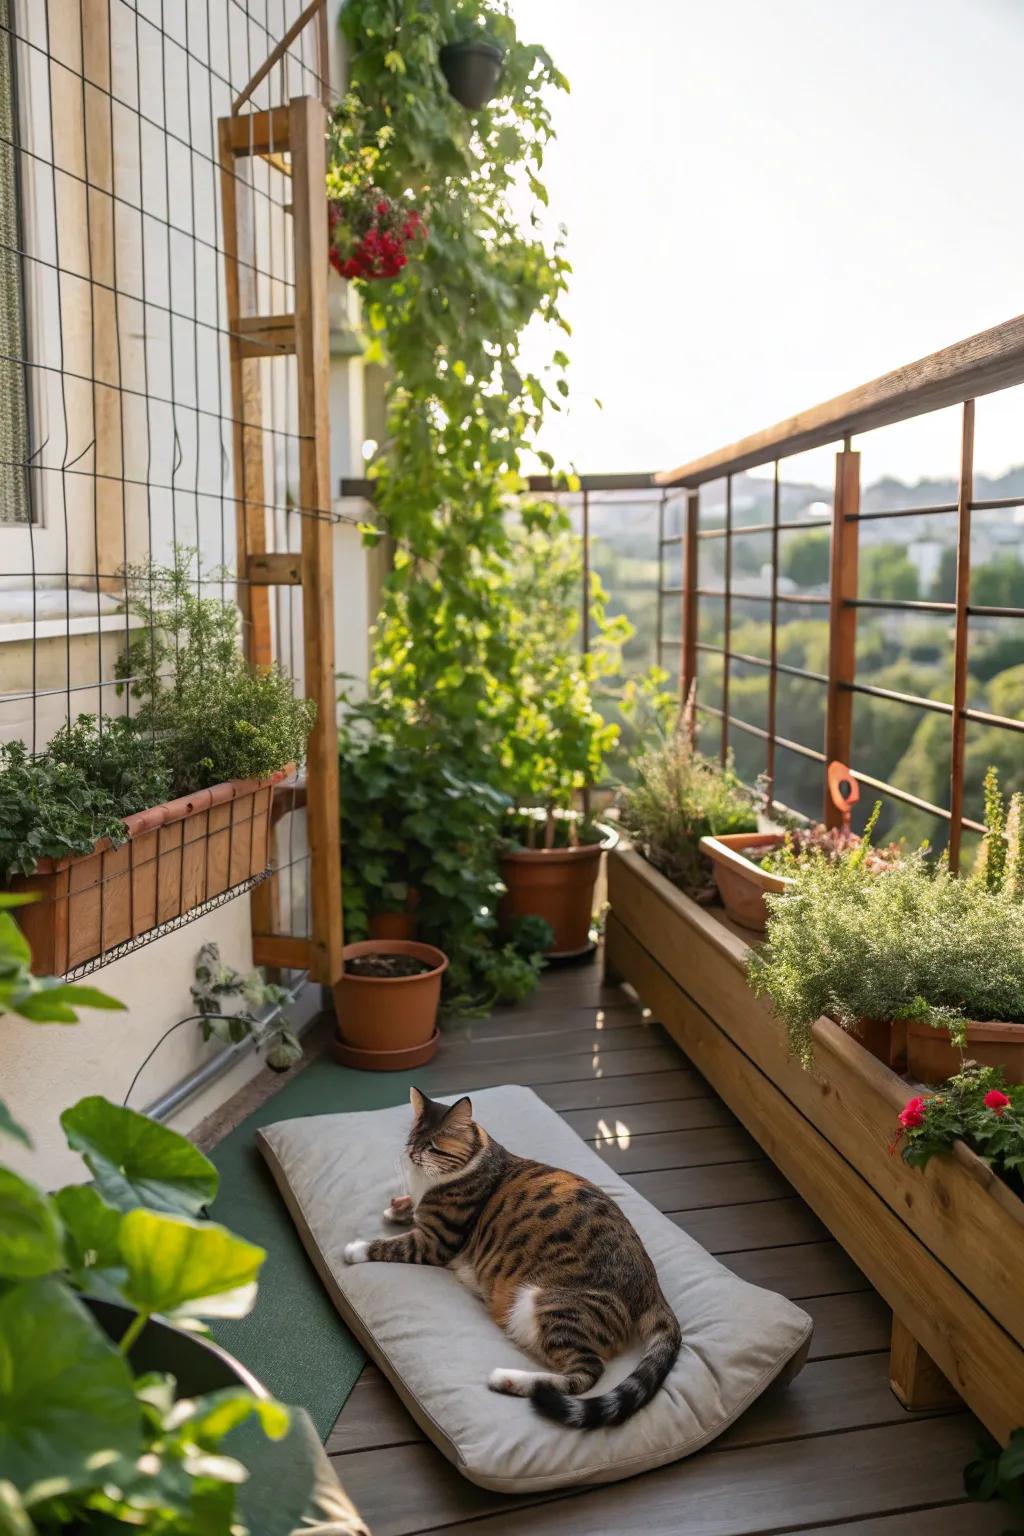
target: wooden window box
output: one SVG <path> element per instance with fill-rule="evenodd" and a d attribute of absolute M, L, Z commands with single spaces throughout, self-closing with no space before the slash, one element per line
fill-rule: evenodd
<path fill-rule="evenodd" d="M 624 846 L 608 854 L 609 915 L 605 934 L 608 973 L 629 982 L 772 1160 L 863 1271 L 903 1326 L 982 1421 L 1004 1442 L 1024 1417 L 1024 1203 L 963 1143 L 919 1171 L 889 1150 L 909 1085 L 835 1024 L 823 1017 L 814 1027 L 815 1067 L 807 1073 L 789 1053 L 784 1029 L 768 1005 L 754 997 L 744 975 L 750 945 L 720 915 L 689 900 L 632 849 Z"/>
<path fill-rule="evenodd" d="M 40 974 L 63 975 L 187 913 L 266 870 L 269 860 L 271 818 L 275 786 L 292 770 L 284 768 L 265 780 L 233 780 L 125 817 L 128 838 L 116 849 L 104 838 L 87 854 L 40 862 L 32 875 L 11 877 L 9 890 L 38 893 L 39 899 L 18 911 L 18 920 L 31 946 L 33 969 Z"/>

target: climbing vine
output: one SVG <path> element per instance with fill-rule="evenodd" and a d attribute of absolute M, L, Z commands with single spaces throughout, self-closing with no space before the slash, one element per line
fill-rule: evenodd
<path fill-rule="evenodd" d="M 400 230 L 413 214 L 416 238 L 390 278 L 353 276 L 362 298 L 367 359 L 388 371 L 386 433 L 369 468 L 375 483 L 375 527 L 366 529 L 367 541 L 390 535 L 395 554 L 376 627 L 370 703 L 360 708 L 362 727 L 386 733 L 391 751 L 441 756 L 467 781 L 478 781 L 520 803 L 568 806 L 576 790 L 598 775 L 616 732 L 593 706 L 592 684 L 615 671 L 628 625 L 606 619 L 603 595 L 593 583 L 591 611 L 595 643 L 586 657 L 579 650 L 580 550 L 563 505 L 529 495 L 521 460 L 529 450 L 553 473 L 553 460 L 535 447 L 545 412 L 562 410 L 568 393 L 562 302 L 569 272 L 561 233 L 545 233 L 544 151 L 551 137 L 550 100 L 569 86 L 544 49 L 521 42 L 505 0 L 350 0 L 342 14 L 350 87 L 333 121 L 328 191 L 335 221 L 369 202 Z M 443 44 L 481 34 L 504 49 L 503 74 L 493 102 L 471 114 L 451 97 L 438 59 Z M 537 321 L 555 337 L 547 364 L 531 373 L 519 357 L 522 333 Z M 492 877 L 481 880 L 478 858 L 461 864 L 478 872 L 473 902 L 486 932 L 497 886 L 495 852 Z M 360 871 L 346 866 L 349 901 Z M 492 813 L 480 836 L 495 838 Z"/>

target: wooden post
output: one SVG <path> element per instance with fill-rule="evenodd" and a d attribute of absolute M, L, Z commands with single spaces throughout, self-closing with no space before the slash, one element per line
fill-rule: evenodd
<path fill-rule="evenodd" d="M 261 364 L 260 358 L 245 353 L 242 321 L 256 311 L 256 289 L 254 268 L 239 259 L 239 251 L 250 243 L 244 238 L 251 229 L 252 210 L 239 194 L 238 158 L 247 152 L 237 118 L 222 118 L 219 123 L 219 141 L 227 329 L 229 337 L 236 527 L 237 598 L 242 617 L 243 646 L 247 659 L 256 666 L 269 667 L 273 659 L 270 595 L 268 588 L 249 586 L 249 559 L 267 553 L 266 501 L 264 475 Z M 265 902 L 269 893 L 263 893 L 259 900 Z"/>
<path fill-rule="evenodd" d="M 687 493 L 682 548 L 682 644 L 680 674 L 681 703 L 685 704 L 697 676 L 698 599 L 696 590 L 698 583 L 698 546 L 699 492 L 695 490 Z"/>
<path fill-rule="evenodd" d="M 938 1367 L 902 1321 L 894 1315 L 892 1325 L 889 1372 L 891 1389 L 903 1406 L 909 1411 L 919 1412 L 961 1406 L 961 1398 Z"/>
<path fill-rule="evenodd" d="M 342 904 L 333 594 L 333 524 L 330 517 L 329 336 L 327 301 L 328 253 L 326 199 L 326 113 L 321 100 L 301 96 L 290 103 L 290 148 L 292 157 L 295 291 L 295 330 L 298 388 L 299 500 L 302 511 L 302 581 L 306 695 L 316 701 L 318 714 L 308 747 L 307 823 L 311 862 L 312 972 L 326 986 L 339 980 L 342 970 Z"/>
<path fill-rule="evenodd" d="M 726 484 L 724 578 L 724 594 L 722 659 L 721 732 L 720 757 L 723 764 L 727 761 L 729 746 L 730 677 L 730 663 L 732 616 L 732 475 L 727 473 Z"/>
<path fill-rule="evenodd" d="M 949 856 L 950 868 L 956 873 L 960 861 L 964 792 L 963 777 L 967 721 L 965 716 L 969 631 L 968 626 L 968 609 L 970 590 L 970 561 L 975 405 L 973 398 L 963 404 L 960 474 L 959 480 L 953 675 L 952 751 L 951 760 Z"/>
<path fill-rule="evenodd" d="M 778 605 L 780 495 L 779 460 L 774 461 L 772 507 L 770 626 L 770 646 L 766 727 L 766 766 L 765 771 L 768 799 L 767 809 L 770 813 L 775 797 L 777 713 Z"/>
<path fill-rule="evenodd" d="M 836 456 L 835 492 L 832 523 L 829 626 L 830 632 L 825 749 L 827 763 L 836 760 L 849 765 L 852 749 L 852 716 L 853 696 L 848 685 L 854 681 L 856 661 L 857 609 L 853 606 L 858 594 L 858 546 L 859 524 L 854 519 L 859 510 L 860 478 L 860 454 L 845 446 Z M 833 803 L 826 787 L 824 791 L 824 820 L 829 827 L 841 825 L 842 813 Z"/>

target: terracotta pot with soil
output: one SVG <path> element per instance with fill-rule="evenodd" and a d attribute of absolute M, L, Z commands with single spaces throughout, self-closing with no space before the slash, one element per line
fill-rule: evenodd
<path fill-rule="evenodd" d="M 125 817 L 126 840 L 115 848 L 104 838 L 88 853 L 58 860 L 42 859 L 31 875 L 11 877 L 9 890 L 38 893 L 40 899 L 19 910 L 19 922 L 32 949 L 32 965 L 37 972 L 60 975 L 107 953 L 263 872 L 269 863 L 271 818 L 275 786 L 295 770 L 291 764 L 264 780 L 232 780 Z"/>
<path fill-rule="evenodd" d="M 443 952 L 433 946 L 408 940 L 372 939 L 344 946 L 343 954 L 344 972 L 333 988 L 338 1031 L 333 1048 L 335 1057 L 342 1065 L 369 1070 L 404 1070 L 422 1065 L 435 1055 L 440 1038 L 436 1023 L 443 974 L 449 962 Z"/>
<path fill-rule="evenodd" d="M 379 911 L 370 916 L 368 926 L 370 939 L 378 939 L 415 940 L 417 928 L 417 911 L 420 899 L 419 891 L 411 887 L 408 892 L 404 907 L 398 910 Z"/>
<path fill-rule="evenodd" d="M 571 846 L 540 849 L 518 849 L 501 854 L 500 872 L 507 889 L 500 902 L 498 914 L 501 928 L 509 928 L 518 918 L 538 915 L 550 925 L 555 938 L 547 954 L 551 959 L 568 958 L 585 954 L 591 949 L 590 928 L 593 915 L 594 892 L 603 853 L 617 844 L 618 835 L 611 827 L 601 824 L 598 828 L 602 835 L 600 841 Z"/>
<path fill-rule="evenodd" d="M 712 861 L 714 878 L 720 897 L 729 917 L 742 927 L 758 932 L 764 932 L 767 925 L 767 910 L 764 900 L 765 893 L 780 893 L 792 888 L 793 879 L 763 869 L 758 861 L 758 855 L 763 856 L 782 848 L 786 834 L 753 832 L 702 837 L 700 846 Z"/>
<path fill-rule="evenodd" d="M 960 1071 L 965 1060 L 973 1060 L 986 1067 L 1002 1067 L 1010 1084 L 1024 1083 L 1024 1023 L 967 1021 L 967 1044 L 962 1052 L 954 1045 L 945 1028 L 935 1028 L 923 1020 L 909 1020 L 907 1024 L 907 1072 L 913 1080 L 928 1084 L 940 1084 Z"/>

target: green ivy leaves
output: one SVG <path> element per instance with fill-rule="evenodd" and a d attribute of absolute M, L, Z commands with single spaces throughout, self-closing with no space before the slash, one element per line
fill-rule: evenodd
<path fill-rule="evenodd" d="M 98 1095 L 84 1099 L 60 1116 L 70 1147 L 81 1152 L 102 1196 L 121 1210 L 145 1205 L 155 1210 L 196 1215 L 215 1197 L 219 1177 L 213 1164 L 187 1140 L 154 1121 L 131 1110 L 113 1105 Z"/>

